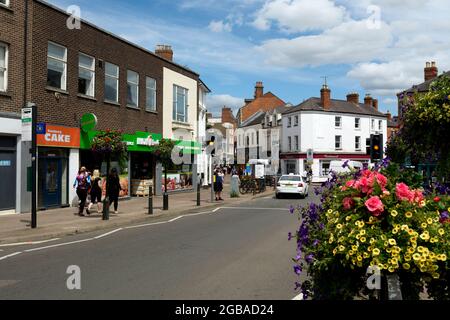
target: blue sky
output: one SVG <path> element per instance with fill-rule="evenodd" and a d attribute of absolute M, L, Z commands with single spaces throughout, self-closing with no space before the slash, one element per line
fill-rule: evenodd
<path fill-rule="evenodd" d="M 243 99 L 253 97 L 255 81 L 264 81 L 265 91 L 271 91 L 287 102 L 297 104 L 312 96 L 318 96 L 323 80 L 327 75 L 333 98 L 344 99 L 349 92 L 359 92 L 362 100 L 366 92 L 380 100 L 380 109 L 397 114 L 397 107 L 395 93 L 423 81 L 423 70 L 426 61 L 436 61 L 441 72 L 450 68 L 450 6 L 447 0 L 276 0 L 181 0 L 177 1 L 149 0 L 120 1 L 116 0 L 48 0 L 63 9 L 71 5 L 79 5 L 82 18 L 153 51 L 157 44 L 168 44 L 173 46 L 175 61 L 196 71 L 213 91 L 208 100 L 210 110 L 216 113 L 225 104 L 236 109 L 242 105 Z"/>

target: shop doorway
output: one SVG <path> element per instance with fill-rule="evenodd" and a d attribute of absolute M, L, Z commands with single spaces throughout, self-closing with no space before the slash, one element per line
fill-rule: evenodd
<path fill-rule="evenodd" d="M 12 151 L 0 151 L 0 176 L 2 180 L 2 183 L 0 183 L 0 211 L 6 210 L 10 210 L 15 209 L 16 203 L 16 152 Z"/>
<path fill-rule="evenodd" d="M 42 205 L 46 208 L 56 207 L 60 207 L 62 203 L 61 202 L 61 175 L 62 159 L 54 159 L 48 158 L 40 161 L 40 184 L 43 196 Z"/>

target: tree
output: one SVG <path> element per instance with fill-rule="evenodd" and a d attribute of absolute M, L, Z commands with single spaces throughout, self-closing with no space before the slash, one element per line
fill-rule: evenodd
<path fill-rule="evenodd" d="M 430 85 L 429 93 L 421 94 L 417 93 L 412 97 L 404 97 L 405 103 L 401 128 L 395 137 L 390 142 L 387 149 L 387 154 L 395 161 L 401 163 L 408 157 L 411 159 L 412 164 L 427 163 L 437 163 L 437 169 L 439 177 L 449 179 L 450 169 L 450 77 L 446 76 L 441 76 Z"/>
<path fill-rule="evenodd" d="M 160 140 L 159 145 L 156 147 L 155 154 L 158 159 L 162 164 L 164 167 L 165 180 L 164 187 L 165 192 L 167 192 L 167 174 L 168 168 L 172 163 L 172 152 L 176 145 L 175 141 L 168 139 L 164 139 Z"/>

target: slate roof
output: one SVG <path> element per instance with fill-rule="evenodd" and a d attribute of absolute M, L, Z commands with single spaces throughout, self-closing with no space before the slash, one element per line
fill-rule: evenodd
<path fill-rule="evenodd" d="M 414 86 L 398 94 L 399 95 L 403 94 L 404 93 L 426 92 L 428 92 L 430 87 L 431 83 L 437 79 L 437 78 L 430 80 Z M 445 75 L 449 77 L 450 77 L 450 71 L 444 73 L 437 77 L 439 78 Z"/>
<path fill-rule="evenodd" d="M 329 110 L 324 110 L 320 98 L 313 97 L 305 101 L 297 106 L 290 108 L 282 114 L 288 114 L 300 111 L 317 111 L 339 113 L 356 114 L 373 116 L 382 117 L 387 117 L 386 115 L 378 111 L 374 108 L 361 103 L 357 104 L 343 100 L 331 99 L 331 105 Z"/>

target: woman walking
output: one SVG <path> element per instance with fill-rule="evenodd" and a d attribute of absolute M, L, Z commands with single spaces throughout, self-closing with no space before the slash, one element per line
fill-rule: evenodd
<path fill-rule="evenodd" d="M 97 203 L 97 213 L 101 213 L 100 207 L 102 200 L 102 180 L 100 176 L 100 171 L 98 170 L 94 170 L 93 175 L 91 179 L 91 185 L 92 185 L 90 193 L 91 198 L 91 202 L 89 206 L 89 211 L 90 211 L 93 205 Z"/>
<path fill-rule="evenodd" d="M 118 203 L 120 191 L 122 190 L 120 183 L 120 181 L 117 170 L 116 168 L 113 168 L 107 180 L 107 183 L 106 188 L 107 192 L 106 196 L 110 198 L 109 199 L 110 207 L 113 202 L 114 204 L 114 208 L 115 214 L 118 214 Z"/>
<path fill-rule="evenodd" d="M 223 201 L 222 197 L 221 197 L 223 189 L 223 174 L 219 171 L 221 170 L 217 169 L 214 175 L 215 178 L 214 189 L 216 197 L 216 201 Z"/>
<path fill-rule="evenodd" d="M 90 176 L 85 167 L 81 167 L 73 185 L 74 188 L 76 188 L 76 192 L 78 196 L 80 202 L 79 203 L 79 210 L 78 215 L 83 217 L 85 216 L 83 213 L 85 207 L 88 194 L 88 190 L 90 186 L 91 182 L 91 180 Z M 89 216 L 90 212 L 88 208 L 86 208 L 86 211 Z"/>

